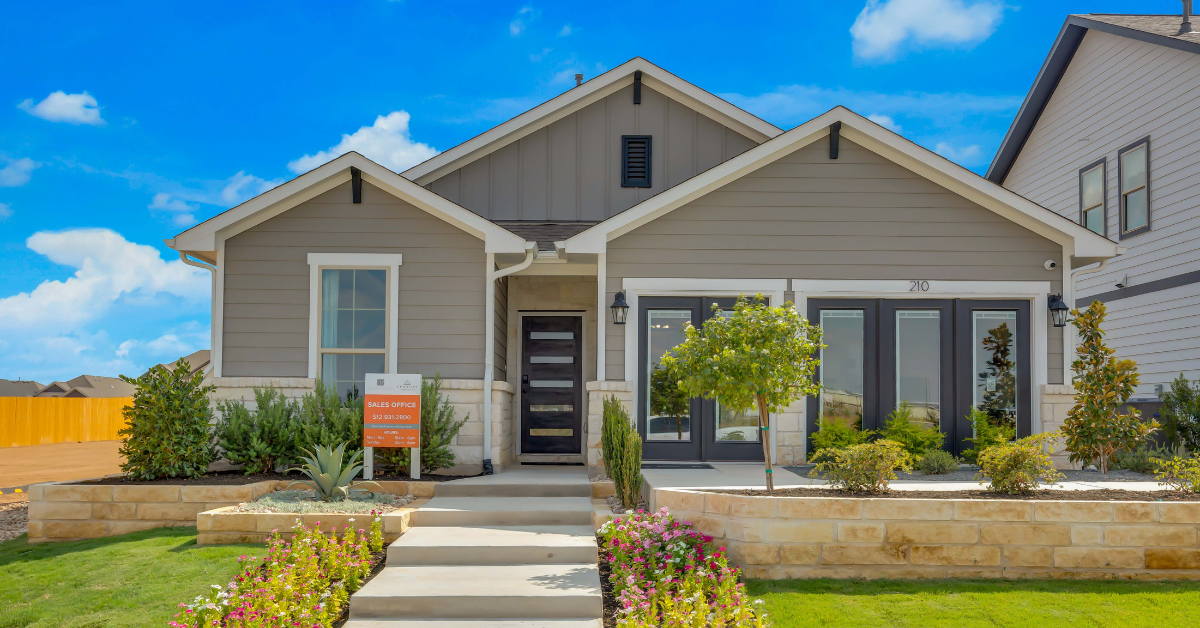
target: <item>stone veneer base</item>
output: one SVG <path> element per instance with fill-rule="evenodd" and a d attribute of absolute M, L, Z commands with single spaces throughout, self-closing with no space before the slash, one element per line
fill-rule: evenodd
<path fill-rule="evenodd" d="M 789 578 L 1060 578 L 1163 580 L 1200 580 L 1200 502 L 1096 502 L 1072 501 L 899 499 L 742 496 L 681 489 L 654 489 L 656 507 L 664 506 L 727 549 L 730 559 L 750 578 L 782 579 Z"/>
<path fill-rule="evenodd" d="M 356 529 L 369 529 L 371 514 L 313 513 L 300 514 L 288 513 L 255 513 L 233 512 L 233 507 L 225 507 L 197 514 L 196 523 L 198 531 L 197 545 L 206 545 L 263 542 L 278 530 L 284 538 L 290 538 L 292 528 L 299 519 L 306 526 L 319 528 L 322 532 L 341 531 L 347 526 L 352 526 Z M 418 498 L 406 506 L 382 515 L 384 542 L 389 543 L 397 539 L 411 527 L 411 513 L 426 502 L 429 498 Z"/>
<path fill-rule="evenodd" d="M 31 485 L 28 492 L 29 508 L 28 537 L 30 543 L 74 540 L 114 536 L 161 527 L 196 527 L 198 516 L 203 512 L 234 506 L 257 498 L 291 484 L 290 480 L 270 480 L 240 485 L 109 485 L 50 483 Z M 381 492 L 427 498 L 432 497 L 435 483 L 431 482 L 380 481 Z"/>

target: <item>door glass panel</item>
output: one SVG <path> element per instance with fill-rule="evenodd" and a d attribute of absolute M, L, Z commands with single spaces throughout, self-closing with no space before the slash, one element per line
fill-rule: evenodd
<path fill-rule="evenodd" d="M 715 441 L 738 442 L 760 442 L 759 418 L 756 407 L 746 411 L 733 411 L 721 405 L 719 401 L 714 403 L 717 420 L 715 435 Z M 723 318 L 729 319 L 735 312 L 731 310 L 722 309 L 717 313 Z"/>
<path fill-rule="evenodd" d="M 575 385 L 573 380 L 530 380 L 530 386 L 536 388 L 571 388 Z"/>
<path fill-rule="evenodd" d="M 570 364 L 574 362 L 573 356 L 530 356 L 530 363 L 541 364 Z"/>
<path fill-rule="evenodd" d="M 821 310 L 820 317 L 823 342 L 826 346 L 820 350 L 821 387 L 818 400 L 819 422 L 836 421 L 859 430 L 862 426 L 864 394 L 864 314 L 862 310 Z"/>
<path fill-rule="evenodd" d="M 664 354 L 683 342 L 685 326 L 692 322 L 692 310 L 648 310 L 647 315 L 647 336 L 649 340 L 647 370 L 650 374 L 647 398 L 647 441 L 691 441 L 690 398 L 678 389 L 677 382 L 673 381 L 661 367 L 660 361 Z"/>
<path fill-rule="evenodd" d="M 896 310 L 896 407 L 907 407 L 912 422 L 921 426 L 936 429 L 940 428 L 941 364 L 940 312 L 924 310 Z"/>
<path fill-rule="evenodd" d="M 530 333 L 530 338 L 536 340 L 540 339 L 547 340 L 569 340 L 574 339 L 574 332 L 554 332 L 536 331 Z"/>
<path fill-rule="evenodd" d="M 532 412 L 573 412 L 574 408 L 573 404 L 534 404 L 529 406 L 529 410 Z"/>
<path fill-rule="evenodd" d="M 988 415 L 991 422 L 995 425 L 1015 428 L 1016 420 L 1017 382 L 1016 377 L 1017 349 L 1015 341 L 1018 331 L 1015 311 L 991 311 L 975 310 L 973 314 L 972 362 L 975 379 L 973 405 Z"/>

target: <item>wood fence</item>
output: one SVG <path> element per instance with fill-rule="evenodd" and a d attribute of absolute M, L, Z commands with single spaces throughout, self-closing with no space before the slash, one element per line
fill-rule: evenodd
<path fill-rule="evenodd" d="M 15 397 L 0 397 L 0 447 L 8 447 L 71 442 L 119 440 L 118 432 L 125 424 L 122 409 L 133 402 L 131 397 L 109 398 Z"/>

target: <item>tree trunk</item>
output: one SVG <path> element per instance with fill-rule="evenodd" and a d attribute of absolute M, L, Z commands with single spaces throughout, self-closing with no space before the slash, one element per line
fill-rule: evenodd
<path fill-rule="evenodd" d="M 766 400 L 762 395 L 758 395 L 757 398 L 759 413 L 760 432 L 763 446 L 765 467 L 766 484 L 766 488 L 769 492 L 774 490 L 771 457 L 769 422 L 769 416 L 766 405 Z"/>

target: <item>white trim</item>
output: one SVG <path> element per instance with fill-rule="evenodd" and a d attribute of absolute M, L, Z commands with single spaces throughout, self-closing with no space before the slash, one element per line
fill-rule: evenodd
<path fill-rule="evenodd" d="M 985 179 L 843 107 L 839 106 L 769 141 L 663 192 L 564 241 L 563 248 L 569 253 L 600 253 L 607 242 L 727 184 L 767 165 L 828 135 L 831 123 L 840 122 L 843 136 L 941 186 L 1067 248 L 1069 254 L 1084 258 L 1107 258 L 1119 254 L 1117 244 L 1004 188 Z"/>
<path fill-rule="evenodd" d="M 515 411 L 512 415 L 513 419 L 513 431 L 516 443 L 516 455 L 521 455 L 522 425 L 522 416 L 521 411 L 523 400 L 523 390 L 520 377 L 523 364 L 523 319 L 527 316 L 561 316 L 580 317 L 582 334 L 586 335 L 586 312 L 550 310 L 546 311 L 528 310 L 517 312 L 517 349 L 516 353 L 518 368 L 515 398 L 516 402 Z M 583 375 L 581 367 L 581 377 L 580 385 L 582 393 L 582 407 L 578 409 L 581 418 L 580 427 L 582 431 L 581 438 L 581 449 L 577 453 L 585 455 L 587 447 L 588 394 L 587 389 L 587 378 Z M 578 338 L 580 345 L 580 358 L 581 366 L 586 364 L 588 357 L 586 353 L 586 337 Z M 603 352 L 598 350 L 598 354 Z"/>
<path fill-rule="evenodd" d="M 630 308 L 625 327 L 625 381 L 633 383 L 635 404 L 638 398 L 638 340 L 640 332 L 639 296 L 699 296 L 722 297 L 761 294 L 770 297 L 772 306 L 784 304 L 789 281 L 785 279 L 707 279 L 685 278 L 622 278 L 622 285 Z M 771 441 L 771 456 L 773 461 L 777 460 L 778 439 L 774 437 Z"/>
<path fill-rule="evenodd" d="M 797 310 L 802 316 L 807 317 L 807 298 L 825 297 L 901 299 L 905 298 L 976 299 L 981 298 L 1030 300 L 1033 332 L 1030 336 L 1033 367 L 1031 387 L 1031 432 L 1040 434 L 1042 426 L 1040 414 L 1042 387 L 1048 383 L 1048 321 L 1047 298 L 1052 286 L 1050 281 L 948 281 L 932 280 L 928 282 L 928 290 L 913 292 L 910 280 L 818 280 L 792 279 L 791 284 Z M 807 404 L 800 404 L 802 425 L 807 426 Z"/>
<path fill-rule="evenodd" d="M 403 176 L 421 185 L 426 185 L 452 171 L 508 145 L 633 83 L 633 72 L 643 71 L 643 84 L 672 98 L 708 117 L 759 143 L 780 135 L 783 131 L 761 119 L 641 58 L 637 57 L 481 134 L 403 172 Z"/>
<path fill-rule="evenodd" d="M 595 372 L 597 381 L 606 381 L 606 327 L 608 323 L 608 316 L 604 310 L 608 309 L 606 288 L 607 276 L 607 253 L 599 253 L 597 261 L 597 299 L 596 303 L 597 319 L 597 344 L 596 367 Z"/>
<path fill-rule="evenodd" d="M 222 238 L 216 242 L 216 271 L 214 280 L 216 284 L 213 313 L 215 318 L 210 322 L 213 340 L 211 359 L 213 366 L 213 378 L 222 377 L 223 369 L 223 331 L 226 264 L 225 255 L 225 242 Z"/>
<path fill-rule="evenodd" d="M 386 341 L 384 350 L 387 373 L 396 373 L 398 368 L 398 337 L 399 271 L 402 264 L 402 254 L 386 254 L 348 253 L 309 253 L 306 258 L 310 267 L 309 300 L 308 377 L 315 379 L 320 377 L 320 270 L 325 269 L 386 269 L 388 287 L 385 307 Z"/>
<path fill-rule="evenodd" d="M 363 179 L 408 203 L 445 221 L 485 241 L 485 251 L 520 253 L 525 252 L 525 240 L 500 226 L 420 186 L 355 152 L 350 152 L 179 234 L 174 240 L 174 249 L 180 251 L 214 251 L 219 240 L 229 238 L 351 180 L 350 167 L 356 167 L 361 171 Z"/>

